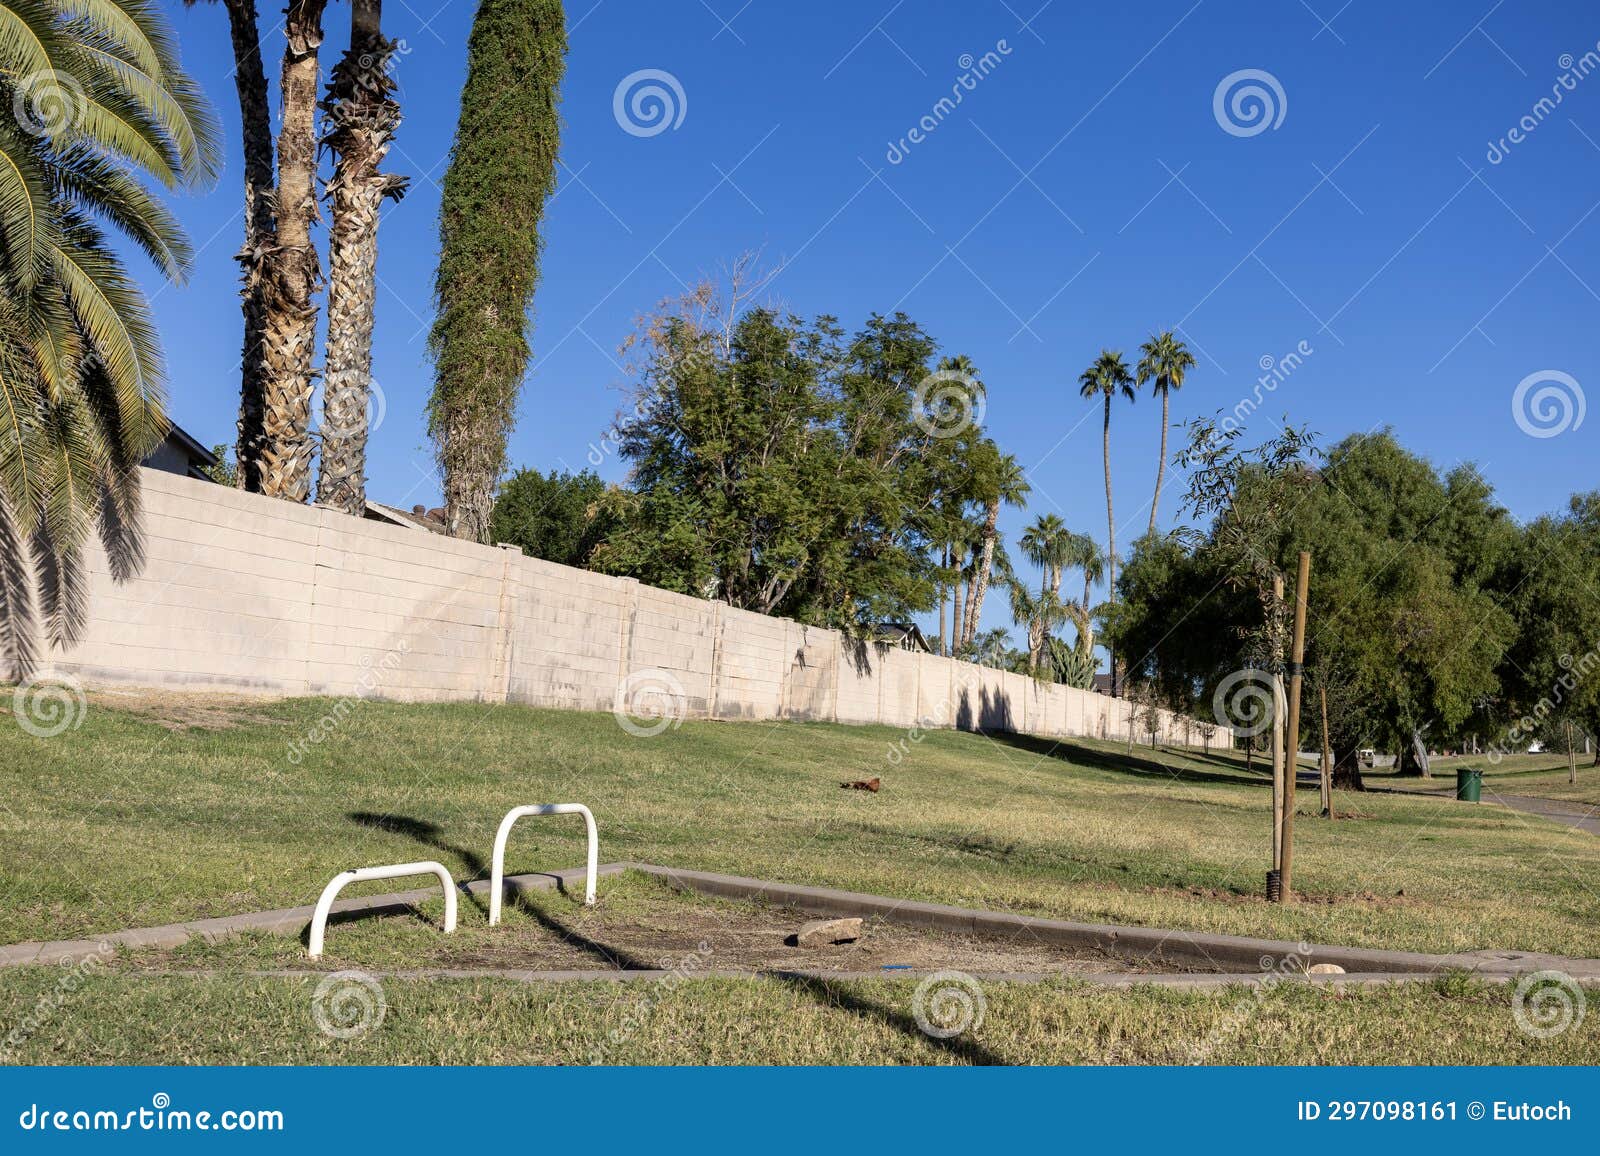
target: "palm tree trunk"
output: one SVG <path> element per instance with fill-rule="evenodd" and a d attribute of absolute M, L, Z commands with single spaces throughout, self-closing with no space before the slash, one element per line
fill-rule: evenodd
<path fill-rule="evenodd" d="M 234 74 L 241 116 L 244 163 L 244 242 L 236 257 L 242 272 L 241 303 L 244 327 L 241 361 L 241 388 L 236 447 L 236 486 L 252 493 L 261 491 L 261 458 L 267 369 L 263 353 L 264 313 L 261 264 L 275 239 L 273 137 L 267 87 L 261 54 L 255 0 L 226 0 L 234 60 Z"/>
<path fill-rule="evenodd" d="M 991 573 L 997 530 L 997 523 L 1000 506 L 1000 498 L 996 497 L 988 503 L 982 534 L 982 545 L 973 594 L 969 599 L 967 611 L 967 638 L 975 636 Z"/>
<path fill-rule="evenodd" d="M 404 196 L 405 179 L 379 172 L 401 118 L 389 70 L 395 46 L 381 34 L 381 0 L 351 0 L 352 28 L 348 52 L 335 68 L 323 106 L 330 128 L 323 141 L 337 158 L 328 191 L 331 207 L 327 355 L 317 500 L 359 517 L 365 509 L 364 481 L 371 377 L 373 319 L 376 290 L 377 235 L 383 199 Z"/>
<path fill-rule="evenodd" d="M 965 641 L 961 636 L 965 628 L 964 603 L 964 587 L 959 570 L 964 550 L 957 554 L 953 560 L 957 572 L 953 596 L 953 608 L 952 637 L 948 655 L 955 656 Z"/>
<path fill-rule="evenodd" d="M 320 264 L 311 236 L 311 226 L 318 218 L 315 188 L 317 141 L 315 131 L 319 49 L 323 36 L 321 20 L 327 0 L 291 0 L 285 14 L 286 44 L 281 76 L 281 127 L 278 139 L 277 229 L 275 246 L 267 252 L 263 273 L 264 311 L 263 349 L 267 371 L 263 416 L 262 492 L 295 502 L 309 497 L 311 445 L 308 432 L 314 376 L 313 363 L 316 321 L 315 295 L 321 284 Z"/>
<path fill-rule="evenodd" d="M 1153 535 L 1155 531 L 1158 507 L 1164 478 L 1164 469 L 1167 451 L 1167 443 L 1170 399 L 1169 392 L 1162 391 L 1162 409 L 1160 451 L 1158 462 L 1158 471 L 1147 533 Z"/>
<path fill-rule="evenodd" d="M 939 587 L 939 643 L 941 651 L 947 656 L 950 651 L 950 639 L 947 633 L 947 607 L 950 590 L 948 584 L 942 582 Z M 951 547 L 947 542 L 943 548 L 942 562 L 944 571 L 949 572 L 951 565 Z"/>
<path fill-rule="evenodd" d="M 1109 459 L 1110 446 L 1109 435 L 1111 412 L 1111 396 L 1108 392 L 1104 399 L 1103 438 L 1103 460 L 1108 519 L 1108 546 L 1107 563 L 1108 585 L 1108 601 L 1115 602 L 1116 561 L 1115 540 L 1115 526 L 1113 508 L 1112 483 Z M 1114 653 L 1110 662 L 1113 697 L 1117 691 L 1117 667 Z"/>

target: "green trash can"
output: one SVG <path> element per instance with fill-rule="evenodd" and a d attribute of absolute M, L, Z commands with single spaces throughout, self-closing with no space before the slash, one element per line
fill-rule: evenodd
<path fill-rule="evenodd" d="M 1479 802 L 1481 794 L 1482 774 L 1481 769 L 1459 768 L 1457 774 L 1456 798 L 1463 801 Z"/>

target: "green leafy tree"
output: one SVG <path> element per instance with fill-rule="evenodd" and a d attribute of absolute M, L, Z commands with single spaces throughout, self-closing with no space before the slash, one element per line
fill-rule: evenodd
<path fill-rule="evenodd" d="M 487 541 L 496 485 L 505 467 L 505 451 L 518 393 L 529 359 L 528 312 L 538 280 L 543 209 L 554 186 L 559 137 L 558 92 L 564 69 L 566 38 L 563 8 L 559 0 L 480 0 L 468 43 L 467 74 L 450 164 L 444 178 L 440 213 L 441 245 L 435 287 L 438 314 L 429 339 L 437 373 L 429 408 L 429 429 L 444 477 L 447 520 L 451 534 L 471 540 Z"/>
<path fill-rule="evenodd" d="M 38 628 L 57 646 L 76 640 L 87 615 L 83 544 L 96 532 L 105 546 L 114 578 L 125 581 L 142 567 L 138 464 L 163 435 L 160 351 L 146 301 L 127 274 L 104 228 L 132 241 L 169 279 L 183 280 L 192 258 L 187 240 L 172 215 L 140 182 L 146 176 L 170 188 L 204 185 L 215 177 L 219 163 L 216 123 L 192 80 L 182 71 L 169 27 L 151 7 L 103 0 L 0 0 L 0 308 L 0 651 L 20 678 L 36 664 Z"/>
<path fill-rule="evenodd" d="M 764 307 L 739 308 L 739 295 L 704 286 L 647 321 L 635 349 L 640 371 L 631 414 L 619 425 L 621 454 L 632 465 L 631 492 L 614 500 L 619 523 L 595 553 L 595 567 L 761 612 L 850 630 L 932 609 L 945 572 L 935 551 L 949 535 L 941 516 L 950 506 L 936 486 L 958 473 L 937 451 L 940 438 L 917 419 L 917 391 L 934 353 L 934 342 L 905 316 L 874 317 L 848 341 L 831 317 L 807 323 Z"/>
<path fill-rule="evenodd" d="M 1583 736 L 1600 732 L 1600 583 L 1600 495 L 1599 491 L 1573 497 L 1563 515 L 1537 518 L 1508 552 L 1495 585 L 1504 591 L 1503 605 L 1514 615 L 1519 627 L 1499 669 L 1505 698 L 1487 741 L 1491 758 L 1525 749 L 1533 738 L 1567 750 L 1570 776 L 1576 781 L 1576 747 Z"/>
<path fill-rule="evenodd" d="M 588 470 L 578 474 L 552 471 L 547 475 L 531 469 L 518 470 L 502 484 L 493 510 L 492 531 L 494 542 L 518 545 L 526 555 L 570 566 L 584 567 L 608 531 L 610 504 L 605 501 L 607 487 L 596 474 Z"/>

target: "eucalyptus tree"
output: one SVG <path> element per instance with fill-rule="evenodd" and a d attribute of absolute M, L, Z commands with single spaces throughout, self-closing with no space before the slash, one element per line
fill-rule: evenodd
<path fill-rule="evenodd" d="M 202 186 L 214 179 L 219 166 L 218 128 L 195 83 L 181 69 L 168 25 L 151 7 L 98 0 L 0 0 L 0 297 L 0 650 L 19 679 L 35 667 L 40 625 L 51 645 L 68 645 L 78 637 L 87 614 L 83 545 L 95 533 L 102 539 L 114 579 L 127 580 L 143 566 L 138 465 L 167 429 L 161 402 L 162 359 L 147 303 L 125 269 L 103 225 L 123 235 L 173 281 L 186 276 L 193 253 L 173 215 L 140 182 L 146 176 L 170 188 Z"/>
<path fill-rule="evenodd" d="M 1164 476 L 1170 415 L 1170 392 L 1182 388 L 1188 370 L 1196 364 L 1195 359 L 1185 345 L 1169 330 L 1151 336 L 1141 347 L 1141 357 L 1136 372 L 1139 385 L 1151 384 L 1153 393 L 1162 400 L 1158 469 L 1147 532 L 1154 534 Z"/>

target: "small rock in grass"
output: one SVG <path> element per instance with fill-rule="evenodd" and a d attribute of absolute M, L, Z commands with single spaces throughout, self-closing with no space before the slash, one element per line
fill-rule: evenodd
<path fill-rule="evenodd" d="M 1342 966 L 1330 963 L 1319 963 L 1311 966 L 1308 970 L 1308 974 L 1316 975 L 1319 974 L 1346 974 L 1345 970 Z"/>
<path fill-rule="evenodd" d="M 796 946 L 804 948 L 820 947 L 857 940 L 862 936 L 863 922 L 862 918 L 842 918 L 838 919 L 808 921 L 801 927 L 795 937 Z"/>

